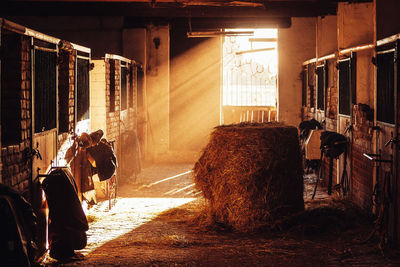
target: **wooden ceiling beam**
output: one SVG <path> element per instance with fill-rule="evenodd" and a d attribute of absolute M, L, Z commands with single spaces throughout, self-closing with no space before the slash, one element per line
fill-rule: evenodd
<path fill-rule="evenodd" d="M 291 1 L 279 2 L 281 1 L 267 2 L 266 7 L 230 6 L 209 6 L 205 5 L 187 6 L 183 6 L 182 2 L 155 2 L 152 6 L 151 1 L 145 2 L 42 2 L 19 1 L 0 1 L 0 16 L 83 16 L 126 16 L 149 17 L 162 17 L 167 18 L 186 17 L 190 16 L 195 17 L 227 17 L 311 17 L 332 14 L 336 14 L 337 4 L 331 1 L 322 2 L 298 1 Z"/>
<path fill-rule="evenodd" d="M 179 18 L 167 19 L 160 17 L 156 18 L 156 17 L 149 18 L 139 17 L 125 17 L 124 22 L 124 28 L 129 28 L 144 27 L 150 23 L 157 25 L 161 25 L 170 24 L 174 26 L 174 27 L 178 27 L 187 31 L 190 31 L 189 23 L 193 31 L 210 30 L 214 29 L 229 28 L 287 28 L 291 26 L 291 18 L 287 17 L 286 18 L 282 17 L 268 18 L 269 17 L 261 18 L 223 18 L 219 17 L 195 18 Z"/>

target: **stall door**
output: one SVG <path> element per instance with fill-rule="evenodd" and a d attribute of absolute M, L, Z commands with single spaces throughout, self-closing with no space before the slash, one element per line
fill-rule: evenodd
<path fill-rule="evenodd" d="M 42 174 L 47 172 L 56 157 L 57 141 L 57 68 L 56 62 L 57 58 L 57 51 L 55 45 L 43 42 L 35 41 L 32 56 L 33 104 L 32 108 L 33 112 L 33 131 L 32 146 L 40 152 L 41 158 L 34 158 L 33 165 L 33 177 L 36 177 L 38 173 Z"/>
<path fill-rule="evenodd" d="M 376 136 L 377 154 L 381 155 L 381 160 L 389 160 L 389 163 L 381 163 L 376 174 L 376 182 L 383 184 L 386 180 L 390 197 L 390 201 L 388 207 L 389 211 L 387 225 L 389 239 L 394 241 L 398 240 L 398 221 L 398 188 L 397 175 L 398 157 L 398 147 L 396 129 L 398 129 L 398 109 L 399 101 L 395 99 L 398 97 L 397 74 L 397 64 L 396 62 L 398 51 L 395 44 L 393 49 L 383 49 L 377 52 L 377 124 L 379 130 Z"/>
<path fill-rule="evenodd" d="M 351 158 L 352 133 L 351 133 L 352 115 L 353 117 L 352 108 L 352 104 L 355 104 L 355 87 L 353 83 L 355 79 L 354 56 L 353 54 L 352 57 L 344 59 L 339 61 L 338 66 L 338 77 L 339 99 L 339 106 L 338 108 L 339 112 L 337 128 L 337 132 L 346 136 L 348 141 L 350 144 L 348 147 L 346 165 L 345 164 L 345 156 L 346 155 L 342 154 L 337 162 L 336 182 L 339 183 L 342 176 L 346 171 L 351 181 L 351 160 L 347 160 Z"/>

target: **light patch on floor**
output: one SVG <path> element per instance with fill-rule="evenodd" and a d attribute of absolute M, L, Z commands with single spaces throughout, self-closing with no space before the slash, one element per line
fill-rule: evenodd
<path fill-rule="evenodd" d="M 115 204 L 109 212 L 108 209 L 108 201 L 101 202 L 97 205 L 88 211 L 88 216 L 93 219 L 87 232 L 88 239 L 86 248 L 80 251 L 82 254 L 86 255 L 106 243 L 121 236 L 150 221 L 163 212 L 169 209 L 175 208 L 195 200 L 197 198 L 118 198 Z"/>

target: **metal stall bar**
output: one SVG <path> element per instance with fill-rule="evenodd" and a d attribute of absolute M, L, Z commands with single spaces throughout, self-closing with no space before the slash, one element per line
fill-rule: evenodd
<path fill-rule="evenodd" d="M 353 119 L 354 115 L 353 110 L 353 104 L 356 104 L 356 82 L 357 78 L 356 71 L 357 71 L 356 64 L 356 52 L 352 51 L 350 53 L 349 69 L 350 67 L 349 76 L 349 93 L 350 97 L 349 101 L 350 109 L 350 124 L 346 129 L 344 134 L 346 134 L 346 130 L 350 131 L 349 132 L 350 145 L 348 150 L 349 166 L 348 174 L 349 184 L 350 188 L 347 190 L 351 192 L 352 188 L 353 188 L 352 184 L 353 178 L 352 180 L 353 160 L 351 160 L 353 156 L 353 151 L 352 147 L 353 141 L 353 133 L 352 129 L 353 125 Z M 346 161 L 345 164 L 347 164 Z M 346 166 L 343 167 L 346 168 Z"/>
<path fill-rule="evenodd" d="M 2 30 L 4 22 L 4 19 L 0 18 L 1 25 L 0 28 L 0 50 L 2 50 Z M 0 56 L 0 96 L 1 98 L 2 90 L 2 86 L 1 88 L 2 80 L 2 70 L 1 65 L 2 67 L 2 60 Z M 1 130 L 0 132 L 0 149 L 2 145 L 1 138 Z M 2 175 L 0 175 L 0 183 L 2 183 Z M 0 120 L 0 131 L 2 126 L 1 119 Z M 0 155 L 0 164 L 2 164 L 2 159 Z M 1 108 L 0 110 L 0 119 L 1 117 Z M 0 101 L 1 103 L 1 99 Z M 30 193 L 32 193 L 31 191 Z"/>
<path fill-rule="evenodd" d="M 324 87 L 324 106 L 324 118 L 326 121 L 327 113 L 327 97 L 328 79 L 328 62 L 326 59 L 324 62 L 323 76 L 324 82 L 323 81 Z M 326 123 L 324 127 L 326 130 Z"/>
<path fill-rule="evenodd" d="M 393 145 L 392 154 L 393 152 L 393 169 L 392 167 L 393 175 L 393 182 L 391 185 L 391 191 L 393 199 L 392 203 L 393 207 L 393 221 L 392 233 L 393 242 L 397 244 L 398 236 L 398 207 L 397 198 L 398 194 L 397 189 L 398 181 L 398 158 L 399 144 L 398 140 L 399 136 L 398 132 L 399 128 L 398 110 L 399 112 L 398 104 L 399 106 L 398 92 L 399 86 L 398 82 L 399 59 L 400 55 L 399 54 L 400 42 L 397 38 L 395 46 L 394 61 L 394 136 L 392 141 Z"/>

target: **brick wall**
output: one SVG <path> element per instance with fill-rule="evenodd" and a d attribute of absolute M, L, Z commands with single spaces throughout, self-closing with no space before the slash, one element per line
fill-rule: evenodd
<path fill-rule="evenodd" d="M 120 145 L 119 141 L 120 131 L 120 61 L 115 59 L 115 91 L 114 104 L 115 108 L 114 111 L 110 111 L 110 59 L 106 59 L 106 74 L 106 125 L 107 129 L 106 130 L 107 134 L 106 138 L 110 141 L 115 141 L 114 146 L 114 150 L 116 154 L 118 163 L 120 160 L 120 151 L 119 147 Z M 121 173 L 120 172 L 120 168 L 117 169 L 117 174 Z"/>
<path fill-rule="evenodd" d="M 106 114 L 107 136 L 107 140 L 114 140 L 118 141 L 120 130 L 120 61 L 115 59 L 115 102 L 114 100 L 115 107 L 114 111 L 110 112 L 110 81 L 108 77 L 110 76 L 110 65 L 109 63 L 110 59 L 106 59 L 106 98 Z"/>
<path fill-rule="evenodd" d="M 356 104 L 353 109 L 353 133 L 352 156 L 352 198 L 355 203 L 363 208 L 370 209 L 371 205 L 371 197 L 373 185 L 373 163 L 362 155 L 365 153 L 371 153 L 372 149 L 372 133 L 370 130 L 371 122 L 366 119 L 366 113 Z"/>
<path fill-rule="evenodd" d="M 131 73 L 127 76 L 128 99 L 131 92 L 130 88 L 131 84 L 135 87 L 133 89 L 132 102 L 133 106 L 131 108 L 128 100 L 128 109 L 121 111 L 120 100 L 121 91 L 120 78 L 121 73 L 120 68 L 121 63 L 119 60 L 115 60 L 115 111 L 110 111 L 110 63 L 109 65 L 110 59 L 105 59 L 106 95 L 106 131 L 107 135 L 106 138 L 110 141 L 115 139 L 114 147 L 118 162 L 119 165 L 118 172 L 119 177 L 123 179 L 130 177 L 137 169 L 137 160 L 134 153 L 136 137 L 132 130 L 136 130 L 137 120 L 136 116 L 137 112 L 137 93 L 136 68 L 133 68 L 134 74 L 131 79 Z"/>
<path fill-rule="evenodd" d="M 21 46 L 20 61 L 19 65 L 21 69 L 20 86 L 19 90 L 20 90 L 21 115 L 20 119 L 21 129 L 21 142 L 12 145 L 2 146 L 1 150 L 2 164 L 3 162 L 2 171 L 2 177 L 3 183 L 12 187 L 22 193 L 26 197 L 30 200 L 29 189 L 29 182 L 31 178 L 31 166 L 30 161 L 25 158 L 23 151 L 30 147 L 31 123 L 31 73 L 31 65 L 30 38 L 25 36 L 20 36 L 18 39 Z M 8 90 L 7 85 L 1 90 Z"/>
<path fill-rule="evenodd" d="M 71 51 L 61 50 L 59 54 L 60 61 L 59 62 L 59 75 L 58 79 L 59 95 L 59 103 L 67 103 L 67 105 L 63 107 L 63 110 L 59 117 L 60 121 L 66 118 L 67 122 L 67 127 L 63 131 L 60 127 L 60 133 L 58 137 L 58 145 L 57 149 L 61 149 L 62 144 L 69 138 L 69 133 L 75 129 L 75 74 L 76 52 L 75 50 Z M 65 154 L 65 151 L 59 151 L 59 154 Z M 60 110 L 62 108 L 59 106 Z M 61 125 L 61 122 L 58 123 Z M 64 118 L 62 117 L 67 116 Z"/>

